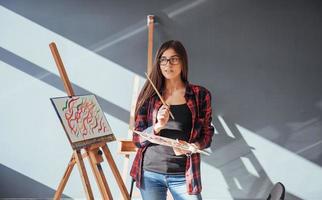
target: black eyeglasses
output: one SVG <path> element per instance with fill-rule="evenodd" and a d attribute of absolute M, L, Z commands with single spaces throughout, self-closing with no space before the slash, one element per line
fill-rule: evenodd
<path fill-rule="evenodd" d="M 168 60 L 166 57 L 161 57 L 159 60 L 160 65 L 163 66 L 167 65 L 168 62 L 173 65 L 179 64 L 180 60 L 180 57 L 176 56 L 172 56 L 174 57 L 170 57 Z"/>

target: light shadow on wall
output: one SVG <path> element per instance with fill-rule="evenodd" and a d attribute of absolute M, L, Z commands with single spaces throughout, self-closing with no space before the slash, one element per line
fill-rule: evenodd
<path fill-rule="evenodd" d="M 1 164 L 0 165 L 0 198 L 33 198 L 31 199 L 38 198 L 51 198 L 55 195 L 55 190 L 45 185 L 26 176 Z M 70 198 L 69 196 L 63 195 L 61 196 L 64 198 Z"/>
<path fill-rule="evenodd" d="M 65 91 L 60 77 L 22 58 L 0 47 L 0 56 L 2 61 L 31 76 L 45 83 L 62 91 Z M 96 94 L 95 94 L 104 112 L 108 113 L 126 123 L 128 122 L 129 116 L 129 111 L 122 108 L 117 105 L 112 103 Z M 75 84 L 72 84 L 75 94 L 88 94 L 93 93 Z"/>
<path fill-rule="evenodd" d="M 216 133 L 214 137 L 214 142 L 211 147 L 212 154 L 209 156 L 203 156 L 203 161 L 210 165 L 215 167 L 220 170 L 227 184 L 229 192 L 233 199 L 237 200 L 242 199 L 260 199 L 265 198 L 275 183 L 279 181 L 285 184 L 286 188 L 286 199 L 299 200 L 303 198 L 315 198 L 319 191 L 312 190 L 322 176 L 322 169 L 297 155 L 272 143 L 263 138 L 261 138 L 237 125 L 220 116 L 213 120 L 216 128 Z M 306 189 L 301 186 L 302 180 L 309 178 L 313 187 L 306 187 Z M 310 169 L 310 173 L 300 172 L 303 166 Z"/>

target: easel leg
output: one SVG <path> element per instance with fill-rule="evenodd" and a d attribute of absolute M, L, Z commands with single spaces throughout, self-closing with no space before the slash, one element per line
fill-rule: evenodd
<path fill-rule="evenodd" d="M 60 199 L 66 184 L 68 180 L 73 168 L 75 164 L 75 162 L 74 155 L 72 155 L 67 168 L 61 181 L 56 191 L 54 198 L 54 200 L 56 200 Z"/>
<path fill-rule="evenodd" d="M 122 178 L 124 182 L 125 184 L 126 182 L 126 180 L 128 172 L 128 167 L 130 159 L 129 154 L 126 154 L 125 157 L 123 164 L 124 167 L 122 173 Z"/>
<path fill-rule="evenodd" d="M 132 197 L 133 189 L 135 180 L 132 178 L 131 181 L 130 196 L 131 199 Z"/>
<path fill-rule="evenodd" d="M 128 174 L 128 167 L 130 159 L 129 154 L 126 154 L 125 157 L 124 161 L 123 166 L 124 167 L 122 173 L 122 178 L 125 185 L 126 183 L 126 178 Z M 119 197 L 121 198 L 119 199 L 124 200 L 122 196 Z M 130 197 L 131 199 L 131 195 L 130 193 Z"/>
<path fill-rule="evenodd" d="M 82 156 L 80 150 L 74 150 L 74 156 L 76 160 L 77 165 L 79 169 L 80 175 L 82 180 L 83 186 L 84 187 L 87 199 L 94 199 L 90 184 L 86 170 L 84 164 Z"/>
<path fill-rule="evenodd" d="M 116 166 L 115 161 L 114 161 L 110 152 L 106 144 L 101 147 L 112 171 L 115 178 L 123 196 L 123 199 L 128 200 L 130 200 L 130 197 L 125 185 L 119 172 L 119 171 Z"/>
<path fill-rule="evenodd" d="M 100 163 L 97 163 L 95 157 L 99 149 L 98 148 L 96 149 L 86 151 L 88 152 L 90 164 L 97 183 L 99 187 L 102 198 L 108 200 L 112 200 L 113 198 L 107 182 L 102 169 Z"/>

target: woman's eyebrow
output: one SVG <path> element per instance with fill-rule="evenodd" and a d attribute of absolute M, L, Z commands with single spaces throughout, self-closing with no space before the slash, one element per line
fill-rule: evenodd
<path fill-rule="evenodd" d="M 179 57 L 179 55 L 174 55 L 170 56 L 170 58 L 175 57 Z M 161 58 L 168 58 L 165 56 L 161 56 Z"/>

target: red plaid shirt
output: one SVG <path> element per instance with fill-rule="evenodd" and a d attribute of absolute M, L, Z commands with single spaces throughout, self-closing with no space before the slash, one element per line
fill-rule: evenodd
<path fill-rule="evenodd" d="M 201 149 L 208 148 L 211 144 L 214 132 L 214 128 L 212 125 L 211 93 L 203 87 L 194 85 L 187 83 L 185 94 L 185 98 L 192 115 L 192 129 L 190 136 L 189 143 L 196 143 Z M 153 125 L 156 121 L 156 115 L 162 103 L 156 95 L 147 100 L 139 110 L 137 116 L 135 116 L 135 130 L 142 131 L 153 132 Z M 200 153 L 195 153 L 188 157 L 186 165 L 185 176 L 186 176 L 187 190 L 189 194 L 196 194 L 200 193 L 202 189 L 200 171 Z M 133 133 L 133 141 L 138 148 L 130 173 L 136 182 L 137 187 L 140 187 L 141 183 L 142 166 L 144 153 L 150 142 L 146 140 L 142 140 L 138 134 Z"/>

